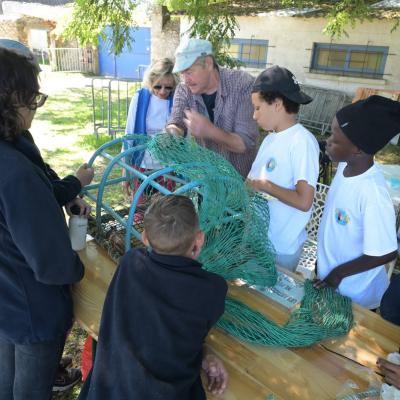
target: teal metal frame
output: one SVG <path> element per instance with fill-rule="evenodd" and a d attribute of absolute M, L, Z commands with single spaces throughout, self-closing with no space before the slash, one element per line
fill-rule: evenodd
<path fill-rule="evenodd" d="M 140 197 L 147 187 L 151 186 L 164 195 L 177 194 L 183 194 L 193 190 L 199 192 L 202 196 L 206 195 L 206 187 L 203 186 L 203 181 L 198 180 L 187 182 L 180 176 L 173 175 L 174 167 L 165 167 L 159 170 L 154 171 L 149 175 L 144 174 L 125 162 L 126 159 L 131 159 L 134 152 L 141 151 L 146 148 L 146 144 L 142 144 L 135 146 L 123 151 L 116 156 L 113 156 L 106 151 L 111 147 L 119 144 L 123 145 L 125 141 L 132 140 L 138 135 L 125 135 L 125 136 L 109 141 L 96 150 L 88 162 L 91 168 L 99 157 L 110 161 L 106 167 L 99 183 L 88 185 L 82 190 L 82 194 L 93 200 L 96 204 L 96 224 L 99 229 L 101 225 L 101 213 L 103 209 L 108 213 L 125 228 L 125 253 L 131 248 L 131 243 L 132 235 L 141 241 L 141 234 L 134 226 L 133 222 Z M 132 200 L 127 221 L 114 211 L 110 205 L 103 201 L 104 191 L 107 186 L 118 184 L 132 179 L 133 177 L 142 181 L 135 193 Z M 182 185 L 172 192 L 155 181 L 160 176 L 164 176 L 169 179 L 179 183 Z M 117 165 L 123 168 L 128 173 L 124 176 L 108 179 L 113 169 Z M 193 162 L 186 165 L 187 169 L 194 166 L 207 166 L 206 163 Z"/>

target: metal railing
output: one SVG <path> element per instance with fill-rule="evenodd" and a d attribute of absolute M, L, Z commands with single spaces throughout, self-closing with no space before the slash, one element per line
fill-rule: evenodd
<path fill-rule="evenodd" d="M 141 80 L 137 79 L 94 78 L 91 83 L 93 116 L 93 130 L 97 137 L 101 131 L 105 131 L 110 137 L 116 137 L 118 132 L 125 132 L 126 123 L 130 102 L 133 95 L 141 86 Z"/>
<path fill-rule="evenodd" d="M 96 63 L 94 58 L 95 56 L 93 49 L 89 48 L 43 48 L 32 50 L 36 56 L 39 63 L 41 64 L 50 65 L 52 71 L 80 72 L 85 73 L 96 73 Z"/>

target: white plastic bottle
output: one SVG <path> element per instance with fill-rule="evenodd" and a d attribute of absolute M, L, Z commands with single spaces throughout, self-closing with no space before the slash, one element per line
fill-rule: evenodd
<path fill-rule="evenodd" d="M 73 215 L 69 219 L 69 234 L 71 241 L 72 249 L 76 251 L 83 250 L 86 246 L 86 237 L 88 224 L 88 220 L 85 216 Z"/>

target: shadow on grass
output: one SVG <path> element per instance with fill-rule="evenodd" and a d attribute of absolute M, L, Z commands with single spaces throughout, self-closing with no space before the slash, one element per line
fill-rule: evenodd
<path fill-rule="evenodd" d="M 45 149 L 41 151 L 43 159 L 46 160 L 50 160 L 56 157 L 64 156 L 69 154 L 73 154 L 73 151 L 70 150 L 65 148 L 58 148 L 54 150 L 47 150 Z"/>

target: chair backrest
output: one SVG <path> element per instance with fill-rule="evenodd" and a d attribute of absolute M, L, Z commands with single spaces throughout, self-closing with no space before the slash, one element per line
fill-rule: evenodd
<path fill-rule="evenodd" d="M 330 132 L 331 122 L 337 111 L 345 105 L 351 103 L 351 98 L 345 92 L 306 85 L 302 85 L 302 90 L 307 94 L 313 98 L 313 100 L 310 104 L 300 107 L 299 116 L 299 121 L 309 129 L 323 135 Z"/>
<path fill-rule="evenodd" d="M 319 224 L 321 219 L 324 208 L 326 198 L 329 188 L 329 186 L 321 183 L 317 183 L 314 198 L 311 217 L 306 227 L 307 235 L 308 233 L 308 238 L 312 240 L 317 241 L 317 237 Z"/>

